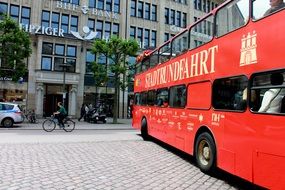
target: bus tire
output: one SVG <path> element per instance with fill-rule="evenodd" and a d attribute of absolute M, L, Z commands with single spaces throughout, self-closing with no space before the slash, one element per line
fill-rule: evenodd
<path fill-rule="evenodd" d="M 216 166 L 216 147 L 214 141 L 212 137 L 209 133 L 205 132 L 204 132 L 200 134 L 199 135 L 195 144 L 195 156 L 196 162 L 201 171 L 207 173 L 211 173 L 214 169 Z"/>
<path fill-rule="evenodd" d="M 144 141 L 145 139 L 145 141 L 149 140 L 149 136 L 148 131 L 147 122 L 145 118 L 143 120 L 142 118 L 141 127 L 141 135 Z"/>

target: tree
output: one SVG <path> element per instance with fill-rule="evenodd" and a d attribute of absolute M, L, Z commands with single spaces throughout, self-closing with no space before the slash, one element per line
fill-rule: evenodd
<path fill-rule="evenodd" d="M 102 86 L 102 85 L 107 83 L 108 79 L 106 67 L 103 65 L 99 63 L 95 62 L 93 62 L 92 65 L 92 71 L 94 74 L 94 78 L 96 90 L 96 93 L 97 95 L 97 91 L 98 87 Z M 96 102 L 97 97 L 95 95 L 95 104 Z"/>
<path fill-rule="evenodd" d="M 7 74 L 11 74 L 8 76 L 11 76 L 13 81 L 17 81 L 27 73 L 27 68 L 25 62 L 24 64 L 24 59 L 29 57 L 32 51 L 31 48 L 31 43 L 29 35 L 19 27 L 19 24 L 9 17 L 5 16 L 3 20 L 0 23 L 0 55 L 1 63 L 0 76 L 7 76 Z"/>
<path fill-rule="evenodd" d="M 111 38 L 107 40 L 103 39 L 96 39 L 93 43 L 92 48 L 92 52 L 95 54 L 101 54 L 107 57 L 112 63 L 111 65 L 110 63 L 110 72 L 114 74 L 113 81 L 112 81 L 114 85 L 115 91 L 114 96 L 113 119 L 113 123 L 117 123 L 118 115 L 118 110 L 119 106 L 118 101 L 119 89 L 123 89 L 127 86 L 126 83 L 127 81 L 122 77 L 126 74 L 128 63 L 126 60 L 127 56 L 135 56 L 139 48 L 138 42 L 133 39 L 123 39 L 117 36 L 112 36 Z M 100 72 L 100 70 L 98 70 L 93 72 L 95 76 L 97 72 Z M 108 78 L 109 82 L 112 78 Z"/>

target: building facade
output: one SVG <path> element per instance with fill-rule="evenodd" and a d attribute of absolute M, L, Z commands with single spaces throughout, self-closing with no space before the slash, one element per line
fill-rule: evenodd
<path fill-rule="evenodd" d="M 86 103 L 95 105 L 102 104 L 108 115 L 112 117 L 112 109 L 114 89 L 111 83 L 102 84 L 100 87 L 96 87 L 92 72 L 92 61 L 106 65 L 107 71 L 111 63 L 105 56 L 92 54 L 90 49 L 95 38 L 107 39 L 112 35 L 118 35 L 124 39 L 135 38 L 139 43 L 142 50 L 158 46 L 176 34 L 188 25 L 199 19 L 223 1 L 209 0 L 99 0 L 5 0 L 0 0 L 0 12 L 9 15 L 19 23 L 22 29 L 30 33 L 32 44 L 32 55 L 27 59 L 28 75 L 17 83 L 12 82 L 9 76 L 0 77 L 0 100 L 11 101 L 16 101 L 26 109 L 33 109 L 38 116 L 50 116 L 57 108 L 57 102 L 64 100 L 65 106 L 68 110 L 68 114 L 75 117 L 79 116 L 81 104 Z M 119 117 L 127 118 L 127 108 L 133 95 L 132 88 L 132 78 L 125 77 L 129 84 L 128 89 L 120 92 L 119 99 Z M 128 61 L 131 65 L 135 63 L 135 57 L 130 57 Z M 201 26 L 201 31 L 197 28 L 197 32 L 204 33 L 208 31 Z M 112 73 L 108 70 L 108 77 L 113 77 Z M 200 43 L 198 39 L 195 43 Z M 130 69 L 129 74 L 133 74 Z"/>

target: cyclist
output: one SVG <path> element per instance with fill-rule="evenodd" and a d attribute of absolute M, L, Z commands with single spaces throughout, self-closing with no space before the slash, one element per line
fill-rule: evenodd
<path fill-rule="evenodd" d="M 56 117 L 58 120 L 59 126 L 61 127 L 65 126 L 63 124 L 63 119 L 67 116 L 67 112 L 65 108 L 64 107 L 61 102 L 58 102 L 58 104 L 59 110 L 56 112 L 54 112 L 55 119 Z"/>

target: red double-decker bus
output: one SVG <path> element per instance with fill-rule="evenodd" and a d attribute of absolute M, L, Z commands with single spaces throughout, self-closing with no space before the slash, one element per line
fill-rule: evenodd
<path fill-rule="evenodd" d="M 284 20 L 285 16 L 284 3 L 274 8 L 270 8 L 269 4 L 278 1 L 256 0 L 237 0 L 235 1 L 227 1 L 169 40 L 159 47 L 138 57 L 134 87 L 135 95 L 133 110 L 133 127 L 141 130 L 142 138 L 147 139 L 151 136 L 177 148 L 195 157 L 197 164 L 202 171 L 209 172 L 217 167 L 260 186 L 271 189 L 285 189 L 285 177 L 282 173 L 285 169 L 285 103 L 284 99 L 285 89 L 284 81 L 285 71 L 285 57 L 283 53 L 285 49 Z"/>

